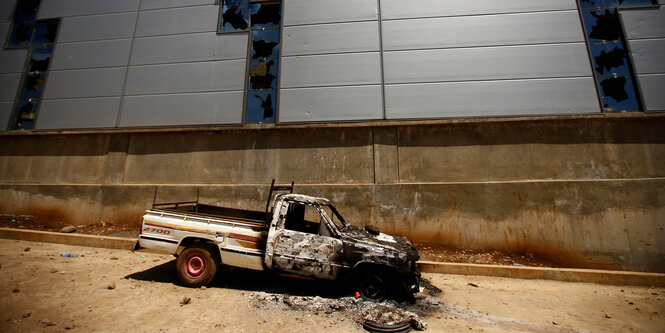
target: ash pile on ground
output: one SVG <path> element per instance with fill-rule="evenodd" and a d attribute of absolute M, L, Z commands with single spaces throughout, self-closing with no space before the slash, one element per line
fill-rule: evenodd
<path fill-rule="evenodd" d="M 407 302 L 399 303 L 391 300 L 379 302 L 368 300 L 363 298 L 345 297 L 330 299 L 317 296 L 296 296 L 262 292 L 252 292 L 248 296 L 252 301 L 253 306 L 266 310 L 289 310 L 315 314 L 324 313 L 328 315 L 335 313 L 340 313 L 350 318 L 360 327 L 367 320 L 379 323 L 383 325 L 392 325 L 404 322 L 410 322 L 413 328 L 417 330 L 423 330 L 427 329 L 427 323 L 420 318 L 442 312 L 445 304 L 436 299 L 424 296 L 416 297 L 416 303 L 412 304 Z"/>

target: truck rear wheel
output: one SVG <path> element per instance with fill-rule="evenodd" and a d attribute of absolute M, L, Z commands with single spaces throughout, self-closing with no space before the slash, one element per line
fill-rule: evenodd
<path fill-rule="evenodd" d="M 217 264 L 212 255 L 206 248 L 197 246 L 186 248 L 179 256 L 177 262 L 177 271 L 179 279 L 185 286 L 192 287 L 199 287 L 209 284 L 215 278 L 217 270 Z"/>

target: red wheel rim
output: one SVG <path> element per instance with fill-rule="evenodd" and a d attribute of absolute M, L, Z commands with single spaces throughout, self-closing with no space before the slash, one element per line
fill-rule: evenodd
<path fill-rule="evenodd" d="M 185 264 L 185 270 L 187 275 L 191 278 L 197 278 L 201 276 L 205 272 L 206 266 L 206 262 L 204 257 L 199 254 L 193 254 L 186 259 Z"/>

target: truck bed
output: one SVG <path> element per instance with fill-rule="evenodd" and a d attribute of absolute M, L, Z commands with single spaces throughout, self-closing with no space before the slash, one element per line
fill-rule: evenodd
<path fill-rule="evenodd" d="M 177 203 L 167 203 L 157 204 L 150 210 L 156 212 L 162 212 L 190 216 L 198 218 L 211 218 L 239 222 L 249 224 L 255 227 L 259 227 L 268 226 L 267 217 L 265 211 L 256 211 L 239 209 L 189 202 L 179 202 Z"/>

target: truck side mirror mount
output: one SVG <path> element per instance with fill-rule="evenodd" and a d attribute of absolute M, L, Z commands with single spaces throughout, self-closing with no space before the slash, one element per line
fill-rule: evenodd
<path fill-rule="evenodd" d="M 364 229 L 372 235 L 379 235 L 380 233 L 380 231 L 378 227 L 373 225 L 365 225 Z"/>

